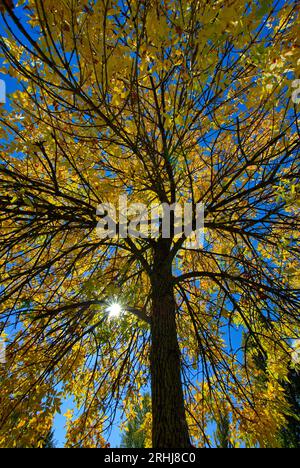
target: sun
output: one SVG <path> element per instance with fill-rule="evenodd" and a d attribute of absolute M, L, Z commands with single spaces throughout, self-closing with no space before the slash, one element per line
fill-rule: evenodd
<path fill-rule="evenodd" d="M 112 302 L 114 303 L 110 304 L 108 308 L 106 309 L 110 318 L 115 318 L 119 317 L 122 311 L 122 308 L 120 304 L 116 302 Z"/>

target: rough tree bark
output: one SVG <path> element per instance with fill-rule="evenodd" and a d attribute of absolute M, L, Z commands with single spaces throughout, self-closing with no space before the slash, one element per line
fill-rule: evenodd
<path fill-rule="evenodd" d="M 158 246 L 155 253 L 152 280 L 152 309 L 151 332 L 151 347 L 150 362 L 151 366 L 152 406 L 153 427 L 152 434 L 153 448 L 186 448 L 191 447 L 184 407 L 184 398 L 181 377 L 180 353 L 177 336 L 175 311 L 176 312 L 174 293 L 172 282 L 172 265 L 168 259 L 168 243 L 162 241 Z"/>

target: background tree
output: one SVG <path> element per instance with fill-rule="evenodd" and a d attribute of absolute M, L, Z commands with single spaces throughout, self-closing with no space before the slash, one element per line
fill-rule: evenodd
<path fill-rule="evenodd" d="M 44 448 L 50 449 L 56 448 L 56 444 L 54 436 L 54 431 L 52 430 L 50 430 L 44 441 L 43 449 Z"/>
<path fill-rule="evenodd" d="M 279 436 L 281 440 L 281 444 L 283 448 L 300 448 L 300 421 L 299 417 L 300 413 L 300 375 L 298 370 L 291 369 L 288 376 L 288 382 L 284 386 L 286 393 L 288 402 L 290 406 L 290 413 L 287 417 L 287 422 L 280 432 Z"/>
<path fill-rule="evenodd" d="M 133 419 L 128 421 L 125 431 L 122 436 L 121 444 L 121 448 L 147 448 L 147 431 L 145 427 L 145 423 L 149 415 L 151 415 L 151 400 L 149 394 L 146 394 L 143 399 L 140 403 L 135 409 L 135 413 Z"/>
<path fill-rule="evenodd" d="M 231 408 L 233 424 L 240 439 L 251 445 L 274 444 L 272 437 L 284 423 L 283 410 L 286 404 L 280 383 L 289 370 L 290 339 L 299 337 L 299 249 L 299 122 L 296 105 L 292 102 L 291 80 L 299 75 L 300 51 L 298 44 L 299 2 L 194 1 L 152 0 L 60 1 L 19 1 L 16 9 L 5 0 L 1 2 L 3 30 L 0 45 L 5 62 L 1 71 L 17 78 L 20 88 L 12 97 L 9 112 L 1 108 L 0 221 L 1 318 L 13 342 L 4 388 L 16 406 L 23 403 L 25 388 L 29 407 L 35 408 L 34 394 L 29 388 L 43 385 L 51 374 L 51 392 L 60 387 L 63 397 L 71 394 L 80 412 L 69 421 L 67 444 L 103 445 L 102 432 L 109 427 L 120 403 L 128 410 L 139 397 L 143 387 L 151 376 L 153 447 L 189 447 L 191 443 L 209 446 L 207 424 L 225 398 Z M 116 205 L 120 194 L 135 202 L 156 206 L 162 203 L 192 203 L 194 222 L 197 203 L 205 203 L 205 244 L 200 249 L 190 249 L 184 235 L 175 236 L 173 216 L 170 238 L 98 238 L 96 208 L 102 201 Z M 246 330 L 267 358 L 269 387 L 253 392 L 250 373 L 256 370 L 244 364 L 239 352 L 242 330 Z M 124 313 L 118 320 L 108 320 L 105 310 L 110 300 L 121 302 Z M 10 417 L 9 397 L 3 407 L 3 428 Z M 21 379 L 33 365 L 35 372 L 31 381 Z M 2 444 L 9 444 L 3 431 Z"/>
<path fill-rule="evenodd" d="M 214 438 L 215 442 L 217 448 L 226 448 L 224 449 L 232 448 L 232 445 L 230 441 L 230 417 L 227 411 L 221 413 L 218 420 L 216 422 L 216 430 L 214 434 Z"/>
<path fill-rule="evenodd" d="M 298 355 L 297 357 L 298 351 L 296 348 L 294 355 L 292 354 L 291 358 L 287 366 L 287 372 L 281 382 L 281 386 L 286 398 L 286 406 L 283 412 L 285 422 L 278 432 L 274 434 L 275 441 L 277 437 L 277 445 L 284 448 L 299 448 L 300 442 L 300 423 L 299 419 L 300 409 L 300 376 L 298 368 L 297 370 Z M 253 381 L 253 385 L 258 385 L 259 388 L 263 387 L 267 388 L 269 383 L 268 364 L 267 357 L 260 351 L 256 349 L 255 344 L 247 334 L 245 340 L 245 344 L 248 355 L 251 354 L 252 365 L 256 366 L 252 377 Z M 252 347 L 252 351 L 248 348 Z"/>
<path fill-rule="evenodd" d="M 52 425 L 53 427 L 53 415 L 60 409 L 61 401 L 59 390 L 54 388 L 54 374 L 50 374 L 44 377 L 43 381 L 37 383 L 43 369 L 39 362 L 34 362 L 37 355 L 33 346 L 26 354 L 25 358 L 20 347 L 16 353 L 17 339 L 16 342 L 6 347 L 6 362 L 0 365 L 0 381 L 1 389 L 0 404 L 0 447 L 23 448 L 51 448 L 54 443 Z M 17 356 L 18 362 L 13 361 Z M 42 353 L 42 349 L 38 350 Z"/>

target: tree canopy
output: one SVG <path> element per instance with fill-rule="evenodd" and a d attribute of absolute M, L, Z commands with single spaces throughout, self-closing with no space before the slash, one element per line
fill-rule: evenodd
<path fill-rule="evenodd" d="M 229 416 L 232 444 L 276 446 L 291 409 L 283 383 L 289 379 L 294 340 L 299 338 L 299 117 L 292 81 L 300 75 L 299 8 L 298 1 L 188 0 L 60 0 L 21 0 L 17 2 L 0 1 L 1 31 L 0 43 L 1 73 L 17 79 L 18 89 L 9 96 L 9 107 L 0 106 L 0 318 L 7 336 L 6 363 L 1 366 L 0 446 L 34 445 L 52 429 L 53 418 L 65 397 L 72 396 L 75 406 L 67 414 L 67 446 L 102 447 L 117 411 L 131 418 L 145 388 L 151 384 L 153 447 L 211 446 L 210 421 L 219 419 L 220 409 Z M 185 235 L 178 235 L 172 230 L 169 238 L 99 237 L 97 208 L 102 202 L 117 205 L 119 197 L 126 194 L 129 203 L 143 203 L 147 206 L 190 203 L 194 214 L 198 203 L 205 204 L 204 243 L 200 248 L 190 248 Z M 113 301 L 120 303 L 124 312 L 117 318 L 108 318 L 107 307 Z M 256 356 L 264 355 L 265 369 L 257 369 Z M 268 379 L 257 378 L 261 371 Z"/>

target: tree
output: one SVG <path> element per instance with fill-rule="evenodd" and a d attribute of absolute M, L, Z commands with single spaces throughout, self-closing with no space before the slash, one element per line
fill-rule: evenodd
<path fill-rule="evenodd" d="M 274 435 L 279 447 L 286 448 L 299 448 L 300 444 L 300 423 L 299 419 L 300 409 L 300 375 L 296 365 L 298 360 L 298 349 L 296 349 L 294 355 L 293 354 L 287 367 L 287 372 L 281 383 L 282 389 L 285 395 L 287 404 L 283 409 L 284 424 L 280 428 Z M 245 339 L 245 351 L 249 354 L 249 348 L 252 348 L 252 363 L 255 367 L 256 371 L 253 375 L 253 384 L 258 386 L 260 390 L 262 386 L 267 388 L 269 382 L 268 362 L 267 358 L 262 352 L 255 350 L 255 344 L 248 335 Z"/>
<path fill-rule="evenodd" d="M 15 383 L 34 362 L 36 379 L 22 382 L 21 390 L 14 392 L 14 405 L 22 404 L 25 386 L 30 407 L 35 407 L 31 387 L 42 384 L 49 375 L 54 376 L 51 391 L 60 385 L 62 395 L 72 395 L 81 415 L 69 418 L 68 447 L 84 442 L 89 446 L 103 445 L 102 435 L 112 422 L 118 406 L 122 404 L 127 412 L 138 402 L 141 390 L 151 377 L 153 448 L 175 448 L 209 444 L 207 425 L 225 399 L 231 408 L 233 424 L 242 439 L 253 445 L 267 438 L 283 424 L 280 409 L 285 404 L 279 382 L 286 374 L 290 352 L 290 339 L 299 337 L 299 252 L 296 245 L 299 238 L 299 121 L 291 79 L 299 74 L 300 50 L 297 44 L 299 9 L 297 1 L 276 2 L 156 0 L 94 1 L 19 1 L 16 9 L 1 1 L 4 32 L 0 40 L 1 53 L 5 61 L 1 71 L 17 78 L 22 88 L 12 95 L 9 110 L 1 108 L 0 221 L 1 320 L 6 322 L 12 342 L 12 356 L 6 366 Z M 198 202 L 205 205 L 205 244 L 192 249 L 185 234 L 176 233 L 175 213 L 170 214 L 170 236 L 122 237 L 123 224 L 116 221 L 118 234 L 112 238 L 98 237 L 96 228 L 108 211 L 95 211 L 101 202 L 117 206 L 119 197 L 126 194 L 129 203 L 143 203 L 148 207 L 178 203 L 192 207 L 192 225 L 195 229 Z M 230 336 L 239 334 L 245 329 L 269 360 L 270 386 L 263 392 L 253 393 L 248 370 Z M 122 304 L 122 317 L 109 320 L 106 310 L 111 301 Z M 10 412 L 8 404 L 4 407 L 6 422 Z"/>
<path fill-rule="evenodd" d="M 217 425 L 216 430 L 214 435 L 216 447 L 219 448 L 225 448 L 227 449 L 232 447 L 230 440 L 230 418 L 228 412 L 223 412 L 225 413 L 221 413 L 219 418 L 216 423 Z"/>
<path fill-rule="evenodd" d="M 282 448 L 300 448 L 300 422 L 299 418 L 300 410 L 300 376 L 299 372 L 291 368 L 288 377 L 289 380 L 284 386 L 287 396 L 287 400 L 290 406 L 290 411 L 287 417 L 287 422 L 285 426 L 281 429 L 279 436 Z"/>
<path fill-rule="evenodd" d="M 6 350 L 6 362 L 0 365 L 0 383 L 1 387 L 0 408 L 0 446 L 3 448 L 55 448 L 55 443 L 53 437 L 53 415 L 59 410 L 61 402 L 59 391 L 53 387 L 53 374 L 47 375 L 40 384 L 37 384 L 41 371 L 40 363 L 35 362 L 36 352 L 33 347 L 30 352 L 33 354 L 28 353 L 23 361 L 14 362 L 15 355 L 19 360 L 22 353 L 15 353 L 14 345 L 9 345 Z"/>
<path fill-rule="evenodd" d="M 10 9 L 14 8 L 13 0 L 9 0 L 3 1 L 1 0 L 0 3 L 0 12 L 5 12 L 7 7 L 7 9 Z"/>
<path fill-rule="evenodd" d="M 56 448 L 56 445 L 54 437 L 54 432 L 52 429 L 47 435 L 45 440 L 44 443 L 43 448 L 51 449 Z"/>
<path fill-rule="evenodd" d="M 121 445 L 122 448 L 146 448 L 147 444 L 147 432 L 144 426 L 146 421 L 148 417 L 151 413 L 151 401 L 150 397 L 147 393 L 143 399 L 142 403 L 135 408 L 135 413 L 133 419 L 128 421 L 125 431 L 122 436 Z"/>

